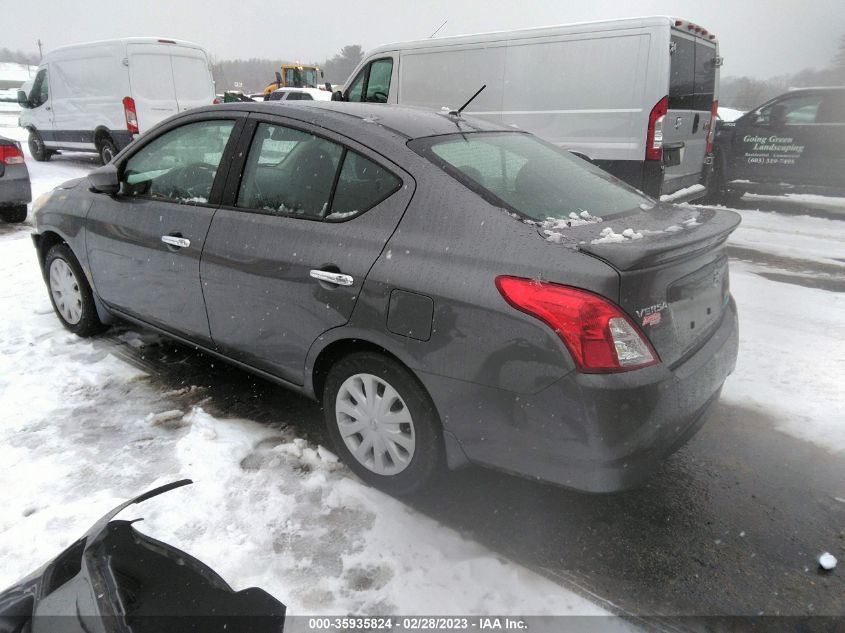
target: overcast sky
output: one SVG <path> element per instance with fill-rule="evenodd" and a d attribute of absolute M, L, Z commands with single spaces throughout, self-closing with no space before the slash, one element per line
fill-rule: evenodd
<path fill-rule="evenodd" d="M 46 51 L 58 46 L 89 40 L 129 36 L 165 36 L 198 42 L 217 58 L 265 57 L 318 62 L 336 53 L 344 44 L 357 43 L 367 49 L 386 43 L 427 37 L 445 20 L 449 20 L 438 36 L 633 16 L 661 14 L 689 19 L 717 34 L 726 62 L 722 76 L 743 75 L 766 77 L 829 64 L 845 31 L 845 0 L 628 0 L 448 0 L 316 0 L 145 0 L 0 0 L 1 46 L 35 52 L 39 37 Z"/>

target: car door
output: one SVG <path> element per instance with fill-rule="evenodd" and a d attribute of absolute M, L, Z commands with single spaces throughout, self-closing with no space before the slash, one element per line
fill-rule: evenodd
<path fill-rule="evenodd" d="M 394 231 L 414 191 L 411 177 L 357 143 L 305 124 L 267 115 L 254 115 L 238 151 L 244 155 L 243 166 L 233 165 L 225 203 L 216 213 L 207 237 L 200 267 L 212 338 L 216 346 L 229 356 L 297 384 L 302 384 L 306 352 L 322 333 L 348 322 L 365 278 Z"/>
<path fill-rule="evenodd" d="M 818 129 L 818 146 L 817 150 L 819 158 L 818 174 L 819 180 L 817 184 L 828 187 L 835 187 L 841 189 L 845 186 L 845 90 L 829 90 L 824 93 L 817 112 L 815 125 Z"/>
<path fill-rule="evenodd" d="M 176 121 L 147 138 L 117 165 L 122 189 L 115 195 L 97 194 L 88 214 L 86 242 L 94 285 L 98 295 L 111 308 L 179 335 L 203 343 L 210 343 L 210 337 L 199 275 L 199 264 L 204 240 L 219 200 L 234 148 L 245 114 L 229 112 L 209 112 Z"/>
<path fill-rule="evenodd" d="M 820 179 L 818 169 L 823 167 L 818 145 L 823 139 L 824 129 L 816 124 L 816 117 L 823 96 L 818 92 L 802 92 L 782 96 L 741 117 L 736 123 L 731 160 L 728 173 L 730 180 L 744 179 L 758 182 L 804 184 L 816 184 Z"/>

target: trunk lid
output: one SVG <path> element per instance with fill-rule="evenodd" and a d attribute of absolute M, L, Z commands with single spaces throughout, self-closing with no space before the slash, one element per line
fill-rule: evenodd
<path fill-rule="evenodd" d="M 658 204 L 621 217 L 602 219 L 592 218 L 584 225 L 577 219 L 572 227 L 561 226 L 560 220 L 555 226 L 541 228 L 541 233 L 547 240 L 564 244 L 607 263 L 618 272 L 620 280 L 619 296 L 614 299 L 644 332 L 665 364 L 673 365 L 702 345 L 714 333 L 729 302 L 728 260 L 725 245 L 730 234 L 740 223 L 740 215 L 726 210 Z"/>

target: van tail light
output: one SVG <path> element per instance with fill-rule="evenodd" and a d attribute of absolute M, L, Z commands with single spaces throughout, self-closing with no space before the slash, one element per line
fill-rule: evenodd
<path fill-rule="evenodd" d="M 132 134 L 140 134 L 139 130 L 135 103 L 133 98 L 127 96 L 122 100 L 127 126 L 127 130 Z"/>
<path fill-rule="evenodd" d="M 615 305 L 606 299 L 587 291 L 550 283 L 500 275 L 496 280 L 496 285 L 503 298 L 513 307 L 542 321 L 552 328 L 567 347 L 579 371 L 583 373 L 608 373 L 629 371 L 658 363 L 656 352 L 637 326 Z"/>
<path fill-rule="evenodd" d="M 217 105 L 221 103 L 221 101 L 220 99 L 215 97 L 212 102 L 212 105 Z"/>
<path fill-rule="evenodd" d="M 7 165 L 24 164 L 24 156 L 20 148 L 16 145 L 0 145 L 0 162 L 1 162 Z"/>
<path fill-rule="evenodd" d="M 715 134 L 716 122 L 718 111 L 718 100 L 714 100 L 711 105 L 711 116 L 706 139 L 706 154 L 711 154 L 713 150 L 713 143 Z"/>
<path fill-rule="evenodd" d="M 649 115 L 646 142 L 646 149 L 645 156 L 646 160 L 662 160 L 663 154 L 663 123 L 668 110 L 668 97 L 663 97 L 652 109 Z"/>

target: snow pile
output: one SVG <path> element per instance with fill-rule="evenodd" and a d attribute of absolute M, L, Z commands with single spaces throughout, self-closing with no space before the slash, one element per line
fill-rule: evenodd
<path fill-rule="evenodd" d="M 838 562 L 835 556 L 827 552 L 826 552 L 819 556 L 818 562 L 820 567 L 825 570 L 829 571 L 835 568 Z"/>
<path fill-rule="evenodd" d="M 629 227 L 621 232 L 623 233 L 617 233 L 610 227 L 606 227 L 601 232 L 601 237 L 591 241 L 592 244 L 613 243 L 619 243 L 641 239 L 644 236 L 642 232 L 635 231 Z"/>
<path fill-rule="evenodd" d="M 531 224 L 539 226 L 543 231 L 546 236 L 546 240 L 555 243 L 562 243 L 566 238 L 559 230 L 585 225 L 601 223 L 603 218 L 590 214 L 588 210 L 579 209 L 579 213 L 571 212 L 567 218 L 555 218 L 549 217 L 545 220 L 540 222 L 530 222 Z"/>

